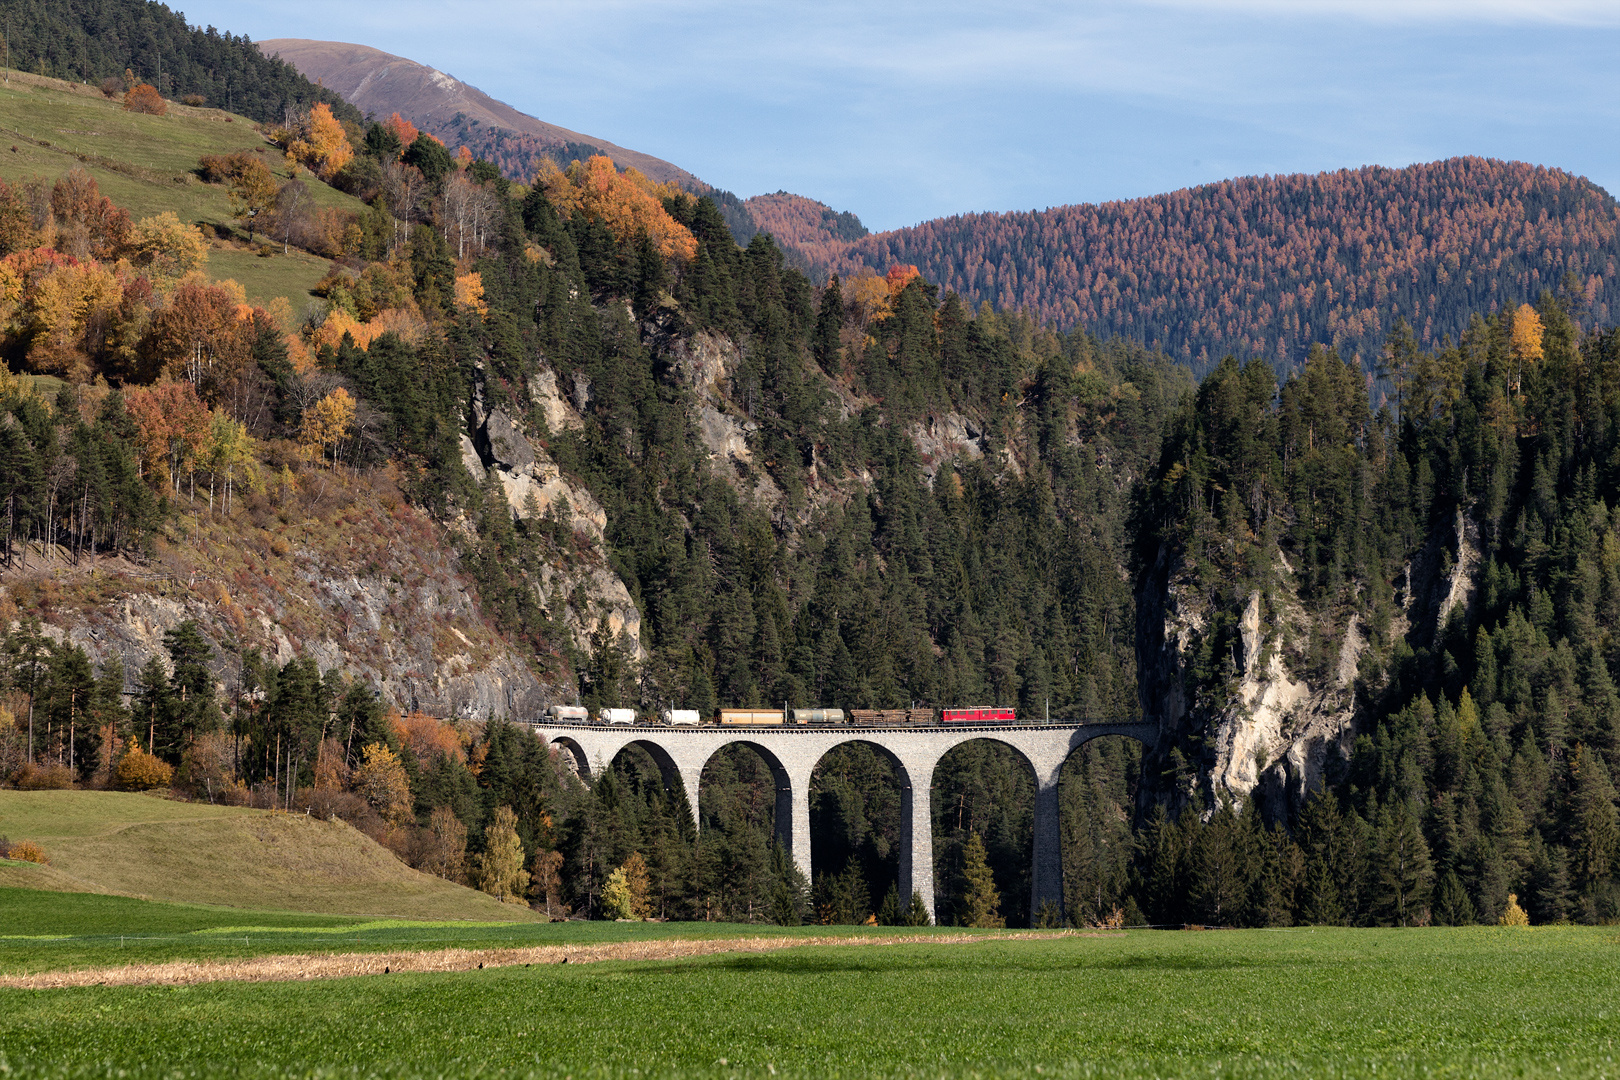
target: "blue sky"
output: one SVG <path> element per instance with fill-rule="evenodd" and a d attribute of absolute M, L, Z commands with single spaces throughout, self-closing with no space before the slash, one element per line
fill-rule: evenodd
<path fill-rule="evenodd" d="M 1152 2 L 816 2 L 617 0 L 211 0 L 172 2 L 193 22 L 264 38 L 303 37 L 360 42 L 437 67 L 539 118 L 665 158 L 742 197 L 783 188 L 856 213 L 875 231 L 955 213 L 1036 208 L 1148 195 L 1232 176 L 1405 164 L 1471 153 L 1567 168 L 1620 195 L 1620 0 L 1156 0 Z"/>

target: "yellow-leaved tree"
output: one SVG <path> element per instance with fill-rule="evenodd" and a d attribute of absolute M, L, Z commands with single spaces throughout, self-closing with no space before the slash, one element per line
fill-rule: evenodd
<path fill-rule="evenodd" d="M 229 184 L 228 195 L 234 218 L 245 223 L 251 244 L 258 217 L 272 208 L 279 192 L 279 187 L 273 175 L 265 163 L 257 158 L 248 158 L 236 172 Z"/>
<path fill-rule="evenodd" d="M 147 277 L 155 288 L 164 292 L 191 272 L 203 270 L 208 258 L 208 243 L 196 225 L 182 223 L 173 211 L 165 211 L 155 216 L 141 219 L 131 228 L 126 248 L 132 266 Z"/>
<path fill-rule="evenodd" d="M 542 185 L 554 206 L 565 218 L 578 208 L 588 217 L 601 222 L 620 242 L 629 242 L 644 232 L 662 256 L 689 260 L 696 256 L 697 245 L 692 233 L 668 214 L 663 205 L 664 198 L 687 197 L 674 184 L 657 184 L 633 168 L 619 174 L 610 158 L 597 154 L 584 163 L 574 161 L 564 172 L 544 161 L 535 182 Z"/>
<path fill-rule="evenodd" d="M 474 271 L 465 274 L 457 275 L 454 281 L 454 292 L 455 302 L 458 308 L 477 312 L 481 316 L 487 315 L 488 308 L 484 298 L 484 289 L 480 272 Z"/>
<path fill-rule="evenodd" d="M 324 179 L 329 179 L 353 159 L 353 152 L 341 123 L 333 116 L 330 106 L 323 102 L 313 106 L 306 117 L 294 124 L 288 133 L 286 150 L 288 158 Z"/>
<path fill-rule="evenodd" d="M 1510 375 L 1510 381 L 1513 392 L 1518 393 L 1523 373 L 1531 368 L 1543 356 L 1542 343 L 1544 328 L 1538 313 L 1528 304 L 1522 304 L 1512 315 L 1510 338 L 1510 352 L 1514 361 Z"/>
<path fill-rule="evenodd" d="M 647 865 L 640 852 L 633 852 L 621 867 L 628 892 L 630 911 L 630 917 L 641 920 L 648 919 L 652 915 L 651 889 Z"/>
<path fill-rule="evenodd" d="M 344 387 L 338 387 L 304 410 L 302 416 L 300 440 L 305 447 L 316 451 L 324 458 L 326 451 L 330 448 L 334 467 L 338 459 L 338 446 L 347 437 L 355 416 L 355 401 Z"/>
<path fill-rule="evenodd" d="M 378 814 L 391 824 L 405 824 L 412 819 L 412 796 L 406 771 L 396 755 L 385 744 L 373 743 L 364 747 L 361 764 L 353 771 L 351 778 L 352 790 L 368 802 Z"/>
<path fill-rule="evenodd" d="M 496 809 L 492 822 L 485 830 L 486 850 L 478 858 L 478 887 L 503 902 L 518 904 L 524 904 L 529 885 L 530 875 L 524 867 L 524 851 L 521 839 L 516 830 L 517 818 L 509 806 L 501 806 Z"/>
<path fill-rule="evenodd" d="M 114 767 L 113 774 L 114 786 L 121 790 L 150 790 L 169 786 L 173 777 L 173 768 L 165 761 L 142 749 L 138 741 L 132 739 Z"/>

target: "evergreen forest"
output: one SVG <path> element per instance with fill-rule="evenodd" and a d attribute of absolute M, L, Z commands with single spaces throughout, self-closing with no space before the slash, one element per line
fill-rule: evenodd
<path fill-rule="evenodd" d="M 315 85 L 282 60 L 264 56 L 250 39 L 213 28 L 189 27 L 182 14 L 155 0 L 53 0 L 49 4 L 28 0 L 5 0 L 0 3 L 0 17 L 6 24 L 7 67 L 53 78 L 98 85 L 108 78 L 121 79 L 126 71 L 157 88 L 163 96 L 223 108 L 261 122 L 282 123 L 287 113 L 324 103 L 341 119 L 359 123 L 361 114 L 334 92 Z"/>

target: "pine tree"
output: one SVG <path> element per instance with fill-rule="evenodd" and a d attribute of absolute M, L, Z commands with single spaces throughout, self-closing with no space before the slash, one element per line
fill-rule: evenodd
<path fill-rule="evenodd" d="M 999 913 L 1000 895 L 996 888 L 993 876 L 987 861 L 985 847 L 978 833 L 971 833 L 963 846 L 965 888 L 960 903 L 960 921 L 962 925 L 977 928 L 999 928 L 1005 926 L 1005 920 Z"/>
<path fill-rule="evenodd" d="M 1418 919 L 1426 901 L 1432 876 L 1432 866 L 1427 845 L 1416 817 L 1404 801 L 1397 800 L 1380 810 L 1376 857 L 1380 900 L 1384 915 L 1398 926 L 1410 925 Z"/>
<path fill-rule="evenodd" d="M 1472 925 L 1476 921 L 1473 904 L 1455 871 L 1448 870 L 1442 878 L 1436 890 L 1433 908 L 1433 920 L 1436 925 L 1447 926 Z"/>

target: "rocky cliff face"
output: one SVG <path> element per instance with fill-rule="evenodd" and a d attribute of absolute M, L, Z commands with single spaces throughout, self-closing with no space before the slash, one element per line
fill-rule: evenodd
<path fill-rule="evenodd" d="M 1154 566 L 1142 576 L 1137 593 L 1137 649 L 1139 684 L 1144 716 L 1160 723 L 1161 741 L 1151 753 L 1146 775 L 1169 777 L 1143 795 L 1180 805 L 1201 794 L 1207 807 L 1218 798 L 1242 804 L 1256 797 L 1269 816 L 1297 806 L 1349 759 L 1356 731 L 1358 678 L 1370 635 L 1360 612 L 1333 618 L 1309 616 L 1299 599 L 1290 564 L 1277 552 L 1270 587 L 1242 593 L 1234 632 L 1217 635 L 1215 613 L 1185 564 L 1162 549 Z M 1479 561 L 1476 525 L 1462 516 L 1432 537 L 1398 584 L 1390 641 L 1403 636 L 1414 642 L 1431 643 L 1454 609 L 1471 604 Z M 1217 686 L 1198 688 L 1192 671 L 1195 657 L 1213 634 L 1231 653 L 1214 661 L 1227 672 Z M 1331 657 L 1327 663 L 1310 664 L 1311 655 Z"/>
<path fill-rule="evenodd" d="M 462 463 L 480 484 L 492 475 L 498 481 L 515 518 L 532 519 L 550 514 L 572 525 L 579 557 L 542 567 L 535 591 L 542 606 L 569 631 L 575 648 L 589 655 L 598 639 L 621 637 L 628 656 L 638 660 L 647 655 L 641 640 L 641 614 L 623 580 L 612 569 L 607 556 L 607 513 L 585 485 L 566 477 L 538 440 L 531 439 L 517 420 L 501 409 L 484 410 L 481 400 L 475 403 L 472 431 L 462 434 Z M 556 374 L 546 368 L 528 381 L 531 398 L 549 430 L 558 431 L 583 426 L 578 408 L 589 404 L 589 386 L 582 376 L 575 381 L 575 401 L 569 401 L 559 392 Z"/>
<path fill-rule="evenodd" d="M 511 646 L 480 616 L 472 588 L 441 529 L 402 500 L 385 477 L 359 478 L 310 470 L 292 489 L 279 492 L 280 514 L 265 510 L 270 497 L 228 518 L 200 519 L 159 540 L 153 556 L 138 562 L 121 557 L 72 560 L 62 550 L 35 548 L 27 568 L 9 571 L 0 587 L 0 620 L 39 615 L 49 637 L 80 645 L 97 665 L 115 657 L 123 662 L 127 690 L 133 690 L 138 671 L 153 655 L 166 660 L 162 636 L 185 620 L 195 620 L 216 648 L 214 670 L 227 695 L 239 686 L 244 652 L 254 649 L 281 665 L 299 655 L 373 686 L 389 704 L 442 716 L 473 718 L 534 716 L 551 702 L 574 694 L 565 667 L 526 655 Z"/>

